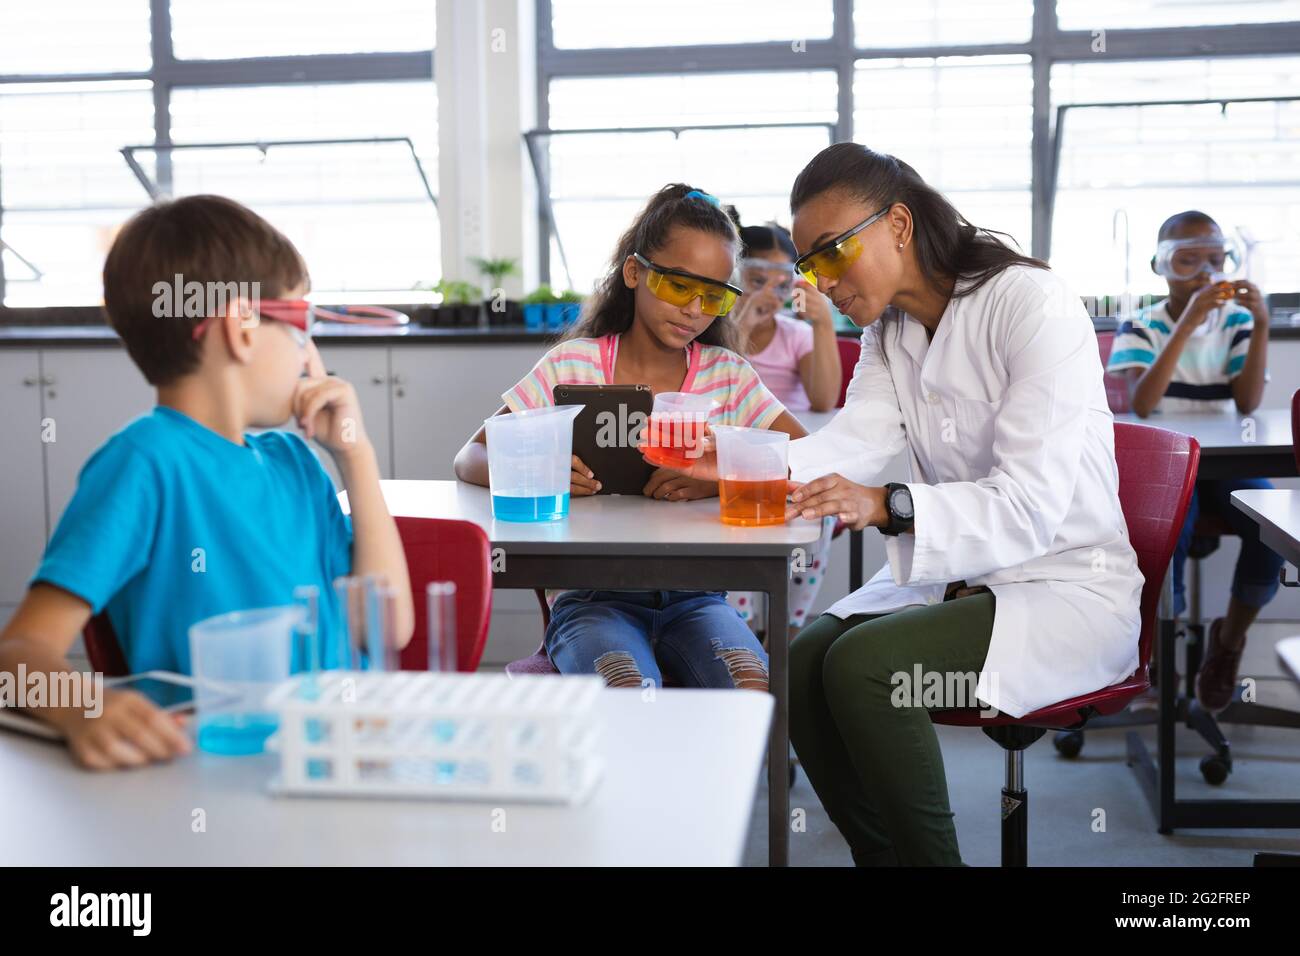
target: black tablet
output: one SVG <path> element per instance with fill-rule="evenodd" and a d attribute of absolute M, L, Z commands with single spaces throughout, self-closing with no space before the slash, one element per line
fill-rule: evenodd
<path fill-rule="evenodd" d="M 573 451 L 591 470 L 602 486 L 599 494 L 640 495 L 654 470 L 643 458 L 637 447 L 653 407 L 652 391 L 648 385 L 556 385 L 552 391 L 555 405 L 585 405 L 573 424 Z"/>

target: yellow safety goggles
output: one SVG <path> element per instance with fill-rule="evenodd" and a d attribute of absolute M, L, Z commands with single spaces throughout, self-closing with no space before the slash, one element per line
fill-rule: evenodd
<path fill-rule="evenodd" d="M 863 247 L 859 234 L 882 217 L 892 207 L 891 203 L 846 232 L 795 260 L 795 269 L 807 281 L 816 287 L 818 276 L 831 280 L 838 280 L 861 254 Z"/>
<path fill-rule="evenodd" d="M 647 270 L 646 287 L 657 298 L 676 307 L 685 307 L 698 297 L 701 302 L 702 314 L 715 317 L 727 314 L 743 291 L 727 283 L 705 278 L 680 270 L 662 267 L 652 262 L 639 253 L 634 253 L 633 258 Z"/>

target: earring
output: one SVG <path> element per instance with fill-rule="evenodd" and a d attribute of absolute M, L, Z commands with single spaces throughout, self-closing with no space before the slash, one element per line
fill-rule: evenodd
<path fill-rule="evenodd" d="M 898 243 L 898 249 L 901 250 L 904 248 L 904 244 L 902 242 Z"/>

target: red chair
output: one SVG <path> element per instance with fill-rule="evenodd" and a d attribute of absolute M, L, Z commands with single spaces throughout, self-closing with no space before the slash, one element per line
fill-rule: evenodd
<path fill-rule="evenodd" d="M 456 584 L 457 670 L 464 672 L 476 671 L 487 640 L 492 608 L 491 545 L 483 529 L 471 521 L 395 516 L 406 558 L 414 603 L 415 628 L 411 641 L 401 652 L 400 663 L 403 670 L 426 670 L 428 661 L 427 584 L 436 581 L 451 581 Z"/>
<path fill-rule="evenodd" d="M 1106 372 L 1103 379 L 1109 407 L 1113 413 L 1125 413 L 1131 411 L 1129 384 L 1126 376 Z M 1102 368 L 1105 368 L 1111 353 L 1115 336 L 1114 332 L 1096 332 Z"/>
<path fill-rule="evenodd" d="M 88 620 L 83 630 L 83 639 L 87 655 L 92 671 L 99 672 L 106 677 L 121 677 L 130 673 L 110 620 L 106 611 L 102 611 Z"/>
<path fill-rule="evenodd" d="M 1023 751 L 1051 729 L 1077 730 L 1094 716 L 1118 713 L 1149 687 L 1148 667 L 1158 628 L 1173 628 L 1172 614 L 1156 617 L 1170 564 L 1192 493 L 1199 460 L 1199 444 L 1189 436 L 1145 425 L 1115 423 L 1115 451 L 1119 474 L 1119 495 L 1138 565 L 1145 579 L 1141 595 L 1141 627 L 1137 670 L 1118 684 L 1038 710 L 1019 719 L 1000 714 L 988 719 L 976 708 L 932 712 L 931 717 L 936 724 L 979 727 L 1004 749 L 1006 782 L 1002 791 L 1002 866 L 1027 865 L 1028 797 L 1023 778 Z"/>
<path fill-rule="evenodd" d="M 859 339 L 837 336 L 836 340 L 842 368 L 842 379 L 836 407 L 841 407 L 845 405 L 847 389 L 861 354 L 861 344 Z"/>

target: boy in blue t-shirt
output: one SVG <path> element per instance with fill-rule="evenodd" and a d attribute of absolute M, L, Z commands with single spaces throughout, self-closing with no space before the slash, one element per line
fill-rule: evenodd
<path fill-rule="evenodd" d="M 1166 279 L 1170 296 L 1118 327 L 1107 368 L 1112 372 L 1123 371 L 1129 379 L 1132 409 L 1142 418 L 1154 411 L 1254 411 L 1262 400 L 1266 374 L 1269 314 L 1260 290 L 1249 281 L 1228 278 L 1237 252 L 1211 217 L 1193 209 L 1170 217 L 1161 227 L 1152 268 Z M 1176 614 L 1185 609 L 1183 566 L 1193 544 L 1193 529 L 1201 513 L 1215 515 L 1227 522 L 1242 541 L 1226 615 L 1211 622 L 1206 652 L 1196 679 L 1197 700 L 1213 714 L 1223 710 L 1232 700 L 1247 632 L 1260 610 L 1277 592 L 1282 559 L 1259 541 L 1258 526 L 1229 504 L 1232 490 L 1272 487 L 1265 479 L 1198 480 L 1172 564 Z"/>
<path fill-rule="evenodd" d="M 403 548 L 380 491 L 378 467 L 352 385 L 326 374 L 310 335 L 307 268 L 291 242 L 255 213 L 221 196 L 192 196 L 150 207 L 129 220 L 115 240 L 103 267 L 106 315 L 147 380 L 157 388 L 157 407 L 113 435 L 87 462 L 24 600 L 0 637 L 0 672 L 68 672 L 67 651 L 92 615 L 106 610 L 130 670 L 190 671 L 188 626 L 227 611 L 290 604 L 299 585 L 318 587 L 321 634 L 336 633 L 340 618 L 331 581 L 342 574 L 377 574 L 394 583 L 398 598 L 396 632 L 404 645 L 412 632 L 413 613 Z M 137 765 L 186 753 L 190 744 L 173 719 L 135 692 L 109 690 L 97 718 L 78 708 L 50 706 L 33 711 L 62 731 L 77 762 L 95 770 Z M 329 478 L 305 440 L 287 431 L 247 432 L 282 425 L 290 418 L 331 453 L 349 494 L 351 519 L 341 511 Z"/>

